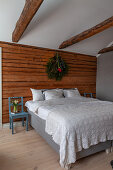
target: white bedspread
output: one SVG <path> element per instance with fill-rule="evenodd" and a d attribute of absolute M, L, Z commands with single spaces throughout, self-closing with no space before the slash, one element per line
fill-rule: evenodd
<path fill-rule="evenodd" d="M 43 107 L 44 108 L 46 109 L 48 107 L 49 109 L 49 106 L 63 105 L 65 104 L 70 105 L 68 104 L 73 104 L 81 102 L 91 101 L 98 100 L 96 99 L 88 98 L 80 96 L 78 96 L 74 98 L 61 98 L 48 100 L 40 101 L 34 101 L 30 100 L 32 101 L 27 101 L 25 104 L 26 107 L 31 111 L 35 113 L 38 113 L 39 109 Z"/>
<path fill-rule="evenodd" d="M 46 129 L 45 129 L 48 134 L 52 135 L 54 141 L 59 145 L 60 145 L 60 163 L 62 167 L 65 167 L 70 164 L 75 162 L 76 160 L 76 152 L 80 151 L 84 148 L 85 149 L 89 148 L 92 145 L 98 144 L 100 142 L 104 142 L 107 140 L 113 140 L 113 103 L 111 102 L 106 102 L 93 99 L 90 98 L 79 97 L 72 99 L 73 98 L 67 99 L 65 99 L 46 101 L 42 103 L 37 105 L 36 110 L 37 110 L 41 107 L 45 107 L 49 105 L 50 112 L 49 113 L 46 122 Z"/>

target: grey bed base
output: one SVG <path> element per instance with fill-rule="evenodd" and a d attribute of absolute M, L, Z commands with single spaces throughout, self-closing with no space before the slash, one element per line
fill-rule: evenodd
<path fill-rule="evenodd" d="M 30 124 L 36 131 L 39 135 L 43 137 L 48 144 L 59 154 L 59 149 L 60 149 L 59 145 L 55 143 L 50 135 L 45 132 L 45 120 L 44 120 L 40 118 L 35 114 L 32 112 L 28 110 L 29 116 Z M 91 147 L 87 149 L 83 149 L 82 151 L 78 152 L 77 153 L 77 159 L 79 159 L 93 154 L 110 148 L 113 146 L 113 141 L 105 141 L 107 142 L 102 142 L 96 145 L 92 146 Z"/>

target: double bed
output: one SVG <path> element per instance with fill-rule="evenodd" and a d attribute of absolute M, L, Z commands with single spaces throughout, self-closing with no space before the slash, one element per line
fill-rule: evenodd
<path fill-rule="evenodd" d="M 95 99 L 83 97 L 79 95 L 60 97 L 49 97 L 48 99 L 45 93 L 47 100 L 37 101 L 38 100 L 32 101 L 27 101 L 26 106 L 30 116 L 30 121 L 31 125 L 47 142 L 56 152 L 60 154 L 60 163 L 61 167 L 68 168 L 70 167 L 71 163 L 74 163 L 78 159 L 92 154 L 112 147 L 113 133 L 113 106 L 112 102 L 102 101 Z"/>

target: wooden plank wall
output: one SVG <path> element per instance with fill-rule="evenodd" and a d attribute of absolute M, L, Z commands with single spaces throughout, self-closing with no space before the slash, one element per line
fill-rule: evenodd
<path fill-rule="evenodd" d="M 0 47 L 2 47 L 2 56 L 3 90 L 3 123 L 5 123 L 9 121 L 8 112 L 8 97 L 15 96 L 23 96 L 24 98 L 24 102 L 31 99 L 31 93 L 30 88 L 41 89 L 45 89 L 45 88 L 49 89 L 54 88 L 72 88 L 77 87 L 80 91 L 82 95 L 84 91 L 85 92 L 91 92 L 95 93 L 96 91 L 96 70 L 97 62 L 96 57 L 82 54 L 67 52 L 59 51 L 60 54 L 64 60 L 68 63 L 69 67 L 69 71 L 68 75 L 63 78 L 62 81 L 49 80 L 45 71 L 45 66 L 49 58 L 54 56 L 54 55 L 56 51 L 51 49 L 39 48 L 31 46 L 12 44 L 10 43 L 0 42 Z"/>

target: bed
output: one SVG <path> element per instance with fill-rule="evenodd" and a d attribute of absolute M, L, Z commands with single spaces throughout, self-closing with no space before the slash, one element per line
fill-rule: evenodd
<path fill-rule="evenodd" d="M 101 101 L 94 99 L 84 97 L 77 95 L 76 97 L 62 98 L 49 99 L 45 101 L 28 101 L 26 104 L 30 117 L 30 121 L 31 125 L 47 142 L 57 153 L 60 153 L 60 163 L 61 167 L 67 168 L 78 159 L 106 149 L 112 147 L 113 133 L 113 124 L 112 126 L 113 118 L 113 106 L 112 102 Z M 42 113 L 46 113 L 45 115 Z"/>

